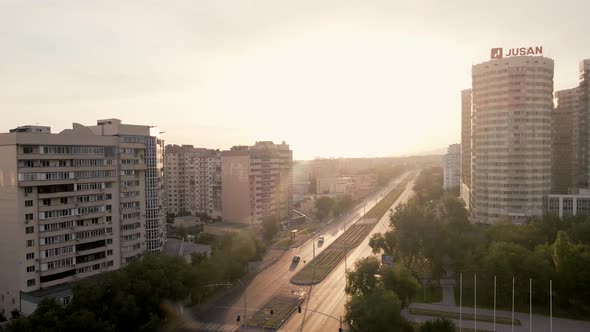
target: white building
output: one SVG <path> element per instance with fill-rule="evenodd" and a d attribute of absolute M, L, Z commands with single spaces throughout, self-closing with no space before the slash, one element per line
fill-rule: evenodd
<path fill-rule="evenodd" d="M 67 303 L 71 295 L 71 288 L 68 283 L 121 267 L 140 256 L 142 252 L 151 249 L 146 235 L 150 220 L 147 215 L 151 194 L 146 183 L 153 180 L 157 184 L 161 179 L 157 172 L 148 177 L 152 164 L 149 140 L 149 126 L 126 126 L 130 135 L 112 135 L 106 127 L 90 127 L 74 124 L 72 129 L 65 130 L 58 134 L 52 134 L 49 127 L 25 126 L 0 135 L 0 218 L 2 225 L 0 232 L 0 264 L 3 268 L 0 278 L 0 311 L 8 312 L 16 308 L 29 315 L 43 297 L 55 297 Z"/>
<path fill-rule="evenodd" d="M 222 205 L 221 189 L 222 184 L 221 175 L 221 152 L 217 150 L 195 148 L 191 145 L 167 145 L 166 150 L 166 158 L 165 163 L 168 200 L 168 212 L 176 214 L 183 212 L 190 212 L 191 214 L 204 213 L 212 217 L 220 217 L 222 212 Z"/>
<path fill-rule="evenodd" d="M 459 187 L 461 179 L 461 144 L 453 144 L 449 146 L 447 152 L 443 157 L 443 189 L 448 190 L 454 188 Z"/>
<path fill-rule="evenodd" d="M 543 212 L 543 202 L 549 192 L 551 185 L 551 161 L 552 157 L 551 126 L 551 114 L 553 110 L 553 81 L 554 63 L 552 59 L 539 56 L 516 56 L 483 62 L 472 67 L 472 110 L 473 114 L 472 129 L 472 147 L 471 208 L 475 222 L 493 223 L 502 218 L 509 218 L 515 223 L 521 223 L 531 216 L 540 216 Z"/>

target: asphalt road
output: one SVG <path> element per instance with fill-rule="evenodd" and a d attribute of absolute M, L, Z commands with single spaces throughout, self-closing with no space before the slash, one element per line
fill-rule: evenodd
<path fill-rule="evenodd" d="M 291 296 L 308 299 L 311 287 L 290 285 L 290 280 L 293 275 L 313 258 L 314 246 L 316 255 L 329 245 L 344 232 L 344 228 L 360 219 L 365 211 L 369 211 L 381 198 L 395 187 L 406 176 L 410 176 L 409 172 L 392 181 L 380 190 L 366 198 L 347 214 L 335 219 L 316 236 L 323 235 L 325 239 L 323 245 L 318 246 L 314 237 L 299 247 L 286 252 L 277 262 L 257 275 L 247 284 L 246 295 L 248 317 L 253 314 L 266 303 L 275 296 Z M 228 326 L 237 326 L 236 317 L 244 315 L 244 292 L 242 287 L 239 293 L 229 295 L 222 298 L 214 304 L 205 312 L 194 315 L 197 320 L 208 324 L 201 324 L 194 330 L 206 330 L 216 331 L 229 330 Z M 337 316 L 343 313 L 344 297 L 344 262 L 341 262 L 322 283 L 312 288 L 310 307 Z M 307 314 L 305 331 L 327 331 L 322 327 L 327 326 L 338 328 L 338 323 L 320 319 L 317 314 L 313 315 Z M 367 238 L 361 245 L 349 253 L 347 261 L 353 262 L 359 257 L 370 255 L 370 249 Z M 296 331 L 301 324 L 303 315 L 295 312 L 280 330 L 285 331 Z M 385 230 L 388 220 L 388 213 L 374 229 L 380 232 Z M 301 258 L 300 264 L 295 265 L 291 264 L 292 257 L 298 254 Z M 398 201 L 407 199 L 410 191 L 406 190 Z M 310 325 L 319 329 L 307 327 L 308 320 Z M 211 326 L 205 329 L 204 326 Z"/>
<path fill-rule="evenodd" d="M 387 212 L 372 231 L 360 245 L 349 252 L 346 257 L 346 262 L 342 261 L 319 285 L 305 287 L 306 293 L 306 301 L 302 306 L 303 309 L 309 309 L 323 313 L 332 316 L 333 318 L 328 317 L 321 314 L 309 311 L 305 311 L 300 314 L 294 313 L 290 318 L 280 329 L 280 331 L 338 331 L 339 326 L 339 322 L 336 318 L 344 317 L 344 307 L 347 297 L 344 291 L 346 281 L 345 278 L 345 262 L 349 270 L 358 259 L 372 255 L 371 249 L 368 245 L 369 239 L 373 233 L 386 232 L 389 228 L 389 214 Z M 410 198 L 413 193 L 413 182 L 409 182 L 405 190 L 392 207 L 395 207 L 402 202 L 406 202 Z"/>

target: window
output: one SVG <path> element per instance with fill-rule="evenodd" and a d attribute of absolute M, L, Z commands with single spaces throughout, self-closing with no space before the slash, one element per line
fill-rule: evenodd
<path fill-rule="evenodd" d="M 25 207 L 32 207 L 33 205 L 33 201 L 31 200 L 26 200 L 25 203 Z"/>
<path fill-rule="evenodd" d="M 26 234 L 30 234 L 34 232 L 34 226 L 30 226 L 26 227 Z"/>
<path fill-rule="evenodd" d="M 107 256 L 113 255 L 113 251 L 114 250 L 111 249 L 107 250 L 106 255 L 107 253 Z"/>
<path fill-rule="evenodd" d="M 67 197 L 64 197 L 60 198 L 60 203 L 62 204 L 66 204 L 68 203 L 68 199 Z"/>
<path fill-rule="evenodd" d="M 51 200 L 49 199 L 43 199 L 43 205 L 46 206 L 50 206 L 51 204 Z"/>
<path fill-rule="evenodd" d="M 34 240 L 27 240 L 26 242 L 26 246 L 29 247 L 35 246 L 33 245 L 35 244 Z"/>
<path fill-rule="evenodd" d="M 29 154 L 33 153 L 33 147 L 29 146 L 24 146 L 23 149 L 23 153 L 25 154 Z"/>
<path fill-rule="evenodd" d="M 28 280 L 27 281 L 27 287 L 35 286 L 36 282 L 36 280 L 34 279 L 30 279 Z"/>
<path fill-rule="evenodd" d="M 35 267 L 33 264 L 32 266 L 28 266 L 27 269 L 28 274 L 29 272 L 33 272 L 35 271 Z"/>
<path fill-rule="evenodd" d="M 106 216 L 106 220 L 107 222 L 111 222 L 112 220 L 112 216 Z"/>
<path fill-rule="evenodd" d="M 31 260 L 35 258 L 35 254 L 33 253 L 27 253 L 26 256 L 26 260 Z"/>
<path fill-rule="evenodd" d="M 71 302 L 71 297 L 67 296 L 63 298 L 62 301 L 63 305 L 66 306 L 64 305 L 69 305 Z"/>
<path fill-rule="evenodd" d="M 112 244 L 112 239 L 107 239 L 106 242 L 107 246 L 108 245 Z"/>
<path fill-rule="evenodd" d="M 33 220 L 33 215 L 32 213 L 30 214 L 25 214 L 25 220 L 30 221 L 28 220 Z"/>
<path fill-rule="evenodd" d="M 24 190 L 25 194 L 31 194 L 32 192 L 32 187 L 25 187 Z"/>

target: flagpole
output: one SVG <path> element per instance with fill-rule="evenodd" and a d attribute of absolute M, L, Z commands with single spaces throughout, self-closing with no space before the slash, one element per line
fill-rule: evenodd
<path fill-rule="evenodd" d="M 460 300 L 459 317 L 459 331 L 462 332 L 462 280 L 463 282 L 462 273 L 461 271 L 460 276 Z"/>
<path fill-rule="evenodd" d="M 493 331 L 496 331 L 496 276 L 494 276 L 494 310 L 493 327 Z"/>
<path fill-rule="evenodd" d="M 510 331 L 514 332 L 514 301 L 515 293 L 514 295 L 515 287 L 515 280 L 513 276 L 512 289 L 512 318 L 511 322 L 512 326 L 512 330 Z"/>
<path fill-rule="evenodd" d="M 474 323 L 475 329 L 474 327 L 475 332 L 477 332 L 477 281 L 476 274 L 474 274 L 474 306 L 475 318 Z"/>
<path fill-rule="evenodd" d="M 553 312 L 552 307 L 552 280 L 550 280 L 550 332 L 552 332 L 552 328 L 553 324 L 552 315 Z"/>
<path fill-rule="evenodd" d="M 529 278 L 529 332 L 533 332 L 533 278 Z"/>

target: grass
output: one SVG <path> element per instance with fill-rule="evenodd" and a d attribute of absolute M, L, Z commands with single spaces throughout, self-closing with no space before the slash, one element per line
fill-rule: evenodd
<path fill-rule="evenodd" d="M 433 310 L 426 309 L 410 308 L 409 310 L 410 314 L 417 315 L 429 316 L 438 317 L 443 317 L 449 319 L 459 319 L 460 314 L 457 312 L 453 312 Z M 503 324 L 512 324 L 512 320 L 510 317 L 496 316 L 496 323 Z M 484 322 L 494 322 L 494 316 L 484 315 L 477 315 L 477 321 Z M 475 315 L 471 313 L 462 313 L 461 318 L 465 320 L 476 320 Z M 514 325 L 521 325 L 520 320 L 516 319 L 514 321 Z"/>
<path fill-rule="evenodd" d="M 442 287 L 426 287 L 425 290 L 422 286 L 417 292 L 415 297 L 410 301 L 413 303 L 437 303 L 442 301 Z"/>
<path fill-rule="evenodd" d="M 288 318 L 292 313 L 303 301 L 302 299 L 285 297 L 275 297 L 268 302 L 248 320 L 248 326 L 262 328 L 267 328 L 278 329 Z M 270 310 L 273 310 L 273 315 L 270 314 Z"/>

